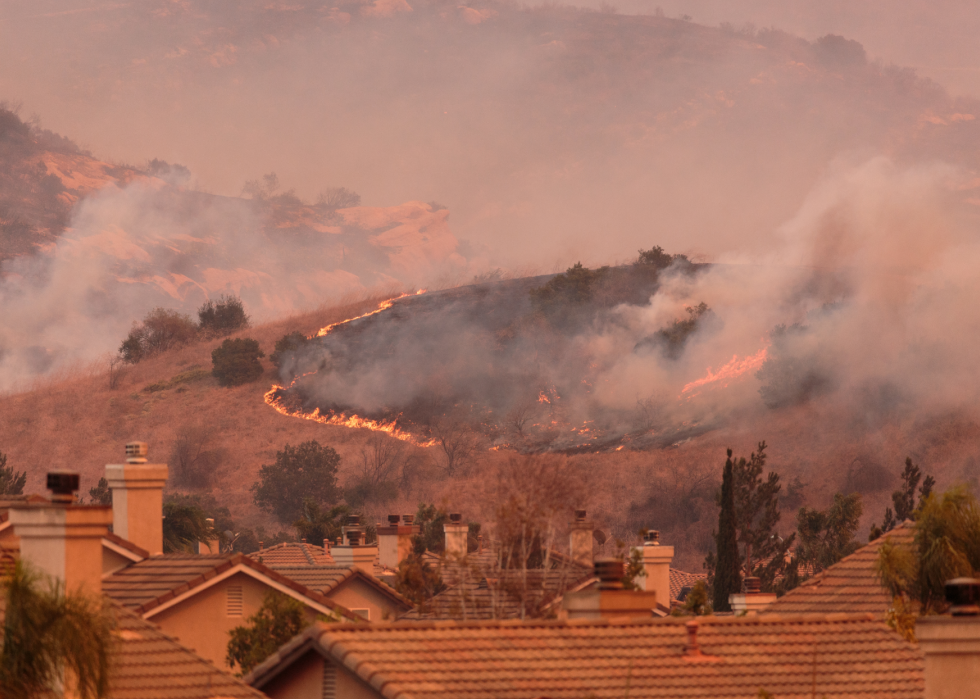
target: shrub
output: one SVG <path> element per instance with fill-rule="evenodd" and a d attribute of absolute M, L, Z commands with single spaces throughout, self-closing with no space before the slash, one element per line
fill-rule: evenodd
<path fill-rule="evenodd" d="M 666 269 L 673 261 L 673 256 L 665 252 L 661 246 L 655 246 L 648 250 L 639 250 L 637 259 L 634 264 L 644 267 L 659 270 Z"/>
<path fill-rule="evenodd" d="M 198 328 L 188 316 L 177 311 L 157 307 L 149 312 L 142 323 L 135 323 L 127 338 L 120 347 L 120 354 L 125 362 L 134 364 L 155 354 L 185 345 L 195 340 L 198 335 Z"/>
<path fill-rule="evenodd" d="M 317 203 L 325 208 L 333 210 L 359 206 L 361 199 L 360 195 L 355 192 L 342 187 L 325 189 L 318 197 Z"/>
<path fill-rule="evenodd" d="M 241 299 L 236 296 L 226 296 L 222 295 L 215 304 L 210 298 L 198 309 L 199 330 L 208 337 L 218 337 L 227 335 L 237 330 L 249 327 L 250 318 L 246 313 Z"/>
<path fill-rule="evenodd" d="M 180 487 L 207 489 L 212 485 L 218 469 L 224 460 L 224 451 L 213 444 L 214 431 L 206 426 L 188 424 L 179 429 L 172 444 L 168 464 L 170 468 L 174 484 Z"/>
<path fill-rule="evenodd" d="M 221 386 L 235 386 L 254 381 L 262 375 L 263 369 L 259 360 L 264 354 L 259 348 L 258 341 L 248 338 L 225 339 L 221 346 L 212 351 L 212 357 L 213 365 L 212 374 L 218 381 Z"/>
<path fill-rule="evenodd" d="M 274 515 L 281 523 L 291 525 L 303 517 L 304 502 L 308 499 L 321 507 L 330 507 L 338 500 L 337 473 L 340 457 L 332 447 L 320 445 L 315 439 L 293 447 L 287 444 L 282 451 L 277 452 L 275 464 L 261 466 L 259 480 L 251 487 L 255 504 Z"/>
<path fill-rule="evenodd" d="M 274 351 L 269 357 L 271 362 L 277 369 L 280 368 L 284 359 L 287 354 L 295 352 L 310 340 L 302 333 L 298 332 L 292 332 L 280 338 L 275 344 Z"/>
<path fill-rule="evenodd" d="M 237 664 L 241 669 L 241 674 L 247 673 L 267 658 L 281 646 L 301 632 L 309 623 L 306 616 L 304 605 L 299 601 L 281 593 L 272 591 L 266 594 L 262 605 L 255 615 L 248 617 L 245 625 L 237 627 L 229 632 L 230 638 L 227 648 L 227 664 L 233 668 Z"/>
<path fill-rule="evenodd" d="M 0 495 L 19 495 L 23 493 L 23 489 L 26 483 L 26 472 L 15 473 L 13 466 L 7 467 L 7 456 L 0 452 Z"/>

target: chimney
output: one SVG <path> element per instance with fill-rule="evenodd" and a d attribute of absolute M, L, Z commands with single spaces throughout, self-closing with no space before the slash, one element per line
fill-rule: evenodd
<path fill-rule="evenodd" d="M 743 592 L 739 594 L 729 594 L 729 600 L 732 610 L 737 615 L 755 615 L 777 600 L 776 593 L 762 593 L 761 588 L 761 580 L 757 577 L 750 576 L 743 579 Z"/>
<path fill-rule="evenodd" d="M 68 591 L 83 590 L 89 594 L 101 593 L 102 559 L 102 539 L 108 532 L 108 526 L 112 521 L 111 509 L 105 505 L 74 505 L 75 493 L 79 486 L 79 474 L 65 471 L 47 473 L 47 486 L 52 492 L 51 503 L 16 505 L 10 508 L 9 518 L 15 534 L 20 540 L 20 557 L 38 570 L 62 582 Z"/>
<path fill-rule="evenodd" d="M 391 514 L 387 516 L 388 526 L 378 528 L 379 561 L 382 566 L 388 569 L 394 570 L 410 555 L 413 549 L 412 538 L 419 533 L 420 527 L 411 523 L 414 519 L 412 515 L 404 515 L 401 519 L 403 523 L 399 524 L 399 515 Z"/>
<path fill-rule="evenodd" d="M 563 607 L 567 614 L 568 619 L 611 619 L 640 617 L 651 618 L 657 603 L 655 592 L 627 590 L 623 588 L 624 564 L 620 559 L 611 558 L 595 560 L 594 569 L 598 582 L 595 588 L 564 594 Z"/>
<path fill-rule="evenodd" d="M 594 524 L 590 521 L 586 521 L 586 509 L 577 509 L 574 513 L 574 520 L 571 525 L 570 540 L 570 558 L 577 564 L 587 567 L 593 565 L 593 534 Z"/>
<path fill-rule="evenodd" d="M 142 442 L 131 442 L 126 445 L 127 464 L 106 466 L 106 479 L 112 491 L 113 533 L 141 547 L 154 555 L 161 555 L 163 546 L 162 523 L 162 492 L 168 476 L 168 466 L 161 464 L 146 464 L 147 444 Z"/>
<path fill-rule="evenodd" d="M 668 607 L 671 600 L 670 587 L 670 566 L 674 553 L 674 547 L 661 545 L 659 539 L 659 531 L 649 529 L 644 536 L 644 543 L 639 549 L 642 558 L 643 574 L 637 581 L 645 592 L 657 592 L 657 599 L 663 606 Z"/>
<path fill-rule="evenodd" d="M 379 550 L 378 545 L 370 546 L 363 543 L 365 539 L 365 533 L 360 523 L 360 515 L 352 514 L 347 517 L 347 526 L 342 528 L 347 544 L 335 546 L 330 552 L 334 560 L 338 565 L 350 566 L 354 565 L 373 573 L 375 560 L 378 556 Z"/>
<path fill-rule="evenodd" d="M 468 547 L 467 544 L 469 528 L 467 524 L 462 523 L 462 515 L 459 513 L 451 513 L 449 516 L 449 522 L 444 524 L 445 540 L 445 552 L 448 557 L 454 560 L 460 560 L 466 556 Z"/>
<path fill-rule="evenodd" d="M 925 699 L 965 699 L 976 696 L 977 688 L 980 684 L 980 580 L 972 578 L 957 578 L 947 582 L 945 588 L 946 599 L 951 605 L 949 615 L 919 617 L 916 621 L 915 634 L 925 661 Z"/>

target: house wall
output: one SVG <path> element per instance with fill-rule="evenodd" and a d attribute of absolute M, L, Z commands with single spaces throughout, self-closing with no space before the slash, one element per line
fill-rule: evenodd
<path fill-rule="evenodd" d="M 105 575 L 115 572 L 132 564 L 132 560 L 104 546 L 102 548 L 102 573 Z"/>
<path fill-rule="evenodd" d="M 146 619 L 156 624 L 167 634 L 174 636 L 184 645 L 202 657 L 213 662 L 217 668 L 227 669 L 226 657 L 230 631 L 236 627 L 244 625 L 248 617 L 255 614 L 261 606 L 267 593 L 273 589 L 262 582 L 244 573 L 239 572 L 169 608 Z M 232 602 L 237 598 L 237 589 L 241 589 L 241 605 L 233 604 L 229 610 L 230 593 Z M 311 622 L 316 618 L 317 612 L 308 608 L 307 613 Z"/>
<path fill-rule="evenodd" d="M 381 695 L 345 668 L 326 660 L 314 650 L 310 650 L 283 670 L 279 675 L 259 689 L 271 699 L 380 699 Z"/>
<path fill-rule="evenodd" d="M 340 605 L 352 610 L 369 609 L 369 621 L 374 622 L 386 620 L 394 621 L 399 615 L 408 609 L 393 600 L 362 580 L 355 577 L 346 581 L 341 585 L 327 594 L 328 598 Z"/>

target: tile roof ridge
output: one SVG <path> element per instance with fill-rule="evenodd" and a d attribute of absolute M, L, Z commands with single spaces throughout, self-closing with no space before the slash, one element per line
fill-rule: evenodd
<path fill-rule="evenodd" d="M 149 558 L 150 556 L 149 552 L 141 547 L 130 541 L 121 537 L 110 531 L 103 535 L 103 538 L 123 548 L 144 558 Z"/>
<path fill-rule="evenodd" d="M 236 554 L 240 559 L 240 563 L 273 580 L 290 588 L 296 592 L 331 609 L 342 616 L 353 621 L 362 621 L 362 618 L 355 614 L 345 607 L 331 600 L 324 595 L 290 578 L 243 554 Z"/>
<path fill-rule="evenodd" d="M 315 561 L 308 549 L 309 544 L 306 542 L 301 542 L 300 547 L 303 554 L 309 564 L 311 565 L 315 564 Z"/>

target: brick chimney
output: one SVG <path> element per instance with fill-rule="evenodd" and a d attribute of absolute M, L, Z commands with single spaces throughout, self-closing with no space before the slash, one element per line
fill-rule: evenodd
<path fill-rule="evenodd" d="M 566 593 L 563 599 L 563 607 L 567 614 L 568 619 L 609 619 L 643 617 L 650 618 L 657 603 L 656 592 L 627 590 L 623 588 L 624 564 L 622 560 L 611 558 L 595 560 L 594 570 L 599 582 L 595 588 L 574 592 Z"/>
<path fill-rule="evenodd" d="M 410 515 L 406 515 L 407 520 L 403 524 L 399 524 L 399 515 L 391 514 L 387 516 L 388 526 L 378 528 L 379 563 L 387 569 L 397 569 L 398 565 L 412 552 L 412 537 L 419 533 L 420 527 L 410 523 L 414 518 Z"/>
<path fill-rule="evenodd" d="M 74 504 L 76 492 L 79 486 L 79 474 L 65 471 L 47 473 L 47 486 L 52 492 L 51 503 L 16 505 L 10 508 L 9 519 L 16 535 L 20 540 L 20 557 L 38 570 L 63 582 L 67 591 L 82 590 L 89 594 L 101 593 L 102 559 L 102 539 L 108 532 L 108 526 L 112 521 L 111 509 L 107 506 Z"/>
<path fill-rule="evenodd" d="M 571 525 L 570 538 L 570 556 L 575 563 L 585 566 L 591 566 L 593 562 L 593 533 L 594 523 L 586 520 L 586 509 L 577 509 L 574 513 L 574 519 Z"/>
<path fill-rule="evenodd" d="M 674 546 L 662 546 L 659 539 L 659 530 L 648 530 L 644 536 L 644 544 L 639 548 L 643 564 L 643 576 L 636 581 L 644 591 L 657 593 L 657 600 L 664 606 L 668 608 L 671 600 L 670 587 L 670 564 L 674 555 Z"/>
<path fill-rule="evenodd" d="M 368 545 L 364 544 L 366 532 L 361 524 L 359 515 L 352 514 L 347 517 L 347 525 L 342 530 L 346 544 L 336 546 L 331 549 L 331 555 L 337 564 L 346 566 L 355 565 L 373 574 L 375 561 L 379 553 L 379 545 Z"/>
<path fill-rule="evenodd" d="M 448 522 L 444 524 L 445 542 L 445 552 L 447 557 L 454 560 L 459 560 L 465 557 L 468 551 L 468 547 L 467 543 L 469 527 L 462 522 L 462 515 L 459 513 L 450 513 Z"/>
<path fill-rule="evenodd" d="M 126 445 L 127 463 L 106 466 L 106 479 L 112 491 L 113 533 L 137 545 L 154 555 L 161 555 L 163 546 L 162 521 L 162 492 L 168 476 L 168 467 L 163 464 L 150 464 L 146 463 L 147 444 L 142 442 L 131 442 Z"/>
<path fill-rule="evenodd" d="M 743 579 L 743 592 L 739 594 L 729 594 L 729 601 L 733 612 L 737 615 L 754 615 L 763 610 L 777 600 L 776 593 L 762 593 L 761 588 L 761 580 L 757 577 L 750 576 Z"/>
<path fill-rule="evenodd" d="M 946 599 L 951 604 L 950 615 L 919 617 L 916 622 L 915 634 L 925 659 L 925 699 L 965 699 L 977 696 L 977 690 L 980 685 L 980 580 L 972 578 L 959 578 L 948 581 L 945 587 Z"/>

